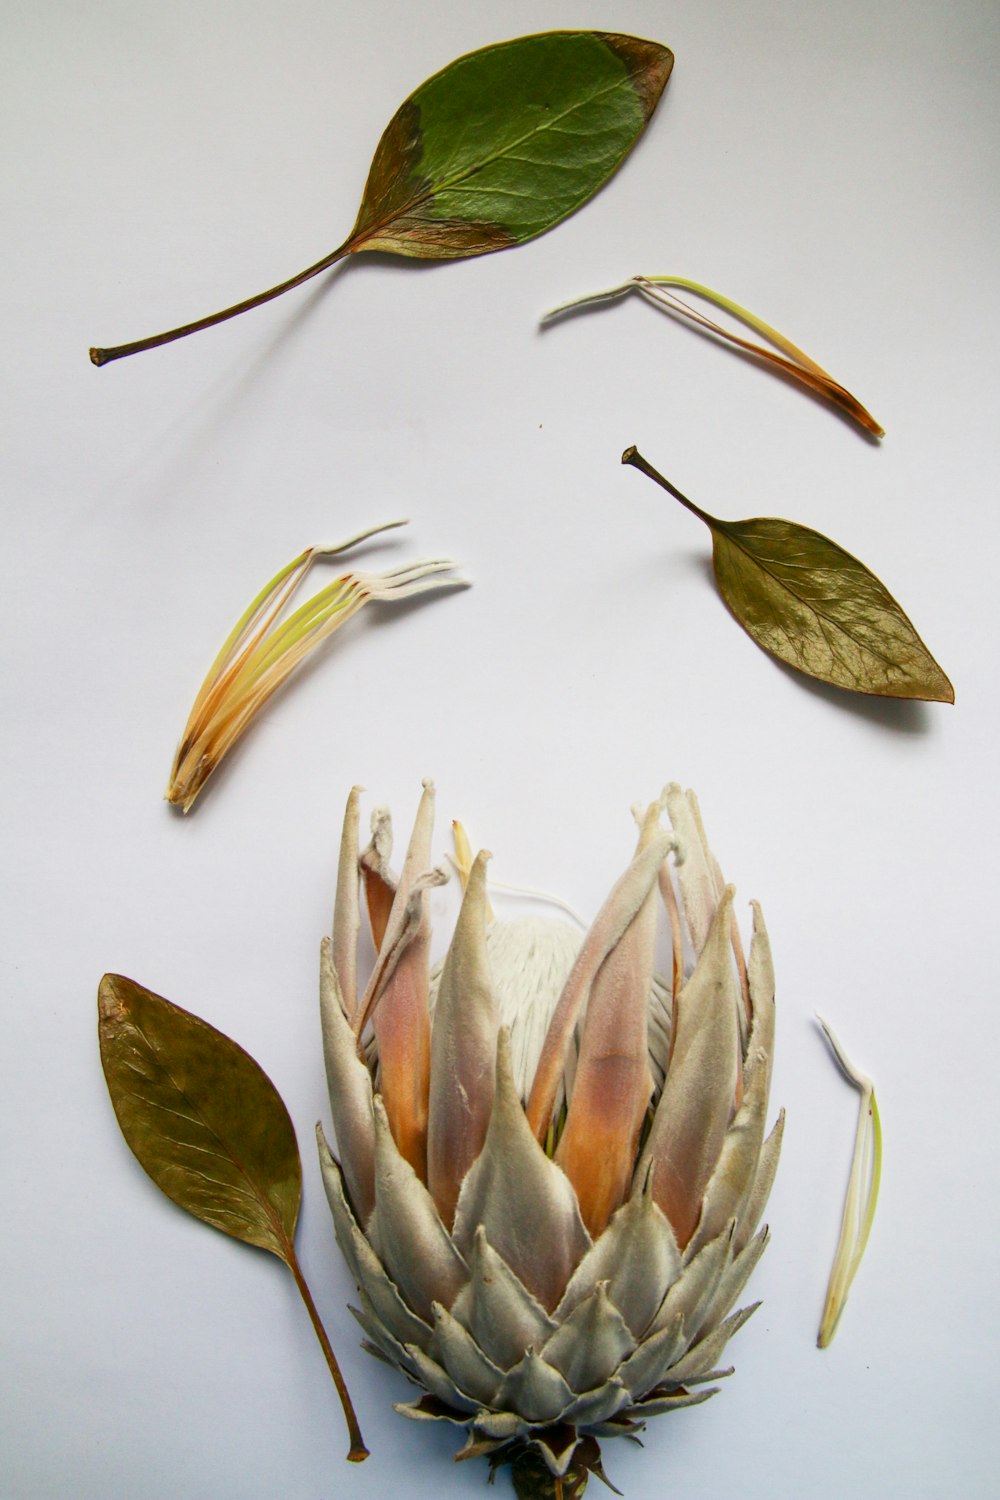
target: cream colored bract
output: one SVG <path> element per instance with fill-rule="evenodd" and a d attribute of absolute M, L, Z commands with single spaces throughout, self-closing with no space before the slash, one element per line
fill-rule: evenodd
<path fill-rule="evenodd" d="M 473 861 L 448 955 L 432 976 L 426 890 L 446 877 L 430 865 L 434 789 L 427 783 L 399 879 L 391 875 L 389 815 L 375 814 L 371 846 L 359 856 L 357 788 L 349 800 L 342 843 L 333 938 L 323 945 L 321 995 L 325 1051 L 339 1163 L 320 1132 L 321 1163 L 338 1240 L 359 1290 L 357 1314 L 371 1349 L 402 1371 L 426 1394 L 397 1410 L 417 1420 L 445 1420 L 468 1430 L 460 1455 L 533 1466 L 553 1495 L 577 1495 L 599 1463 L 599 1438 L 637 1432 L 649 1416 L 702 1402 L 715 1392 L 722 1349 L 754 1307 L 730 1313 L 767 1242 L 768 1230 L 757 1228 L 777 1166 L 783 1118 L 765 1138 L 774 1026 L 773 970 L 762 916 L 755 904 L 752 947 L 745 961 L 728 888 L 709 849 L 695 799 L 674 785 L 640 815 L 636 852 L 583 938 L 562 922 L 497 923 L 486 900 L 486 853 Z M 363 993 L 355 980 L 362 883 L 378 958 Z M 667 915 L 673 955 L 671 980 L 655 977 L 654 958 L 661 910 Z"/>

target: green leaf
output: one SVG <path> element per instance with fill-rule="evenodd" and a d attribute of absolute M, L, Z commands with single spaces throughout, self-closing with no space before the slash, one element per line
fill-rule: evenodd
<path fill-rule="evenodd" d="M 581 32 L 558 32 L 518 39 L 467 54 L 425 82 L 396 112 L 377 149 L 349 249 L 376 249 L 418 258 L 454 258 L 481 254 L 528 240 L 555 225 L 591 197 L 621 163 L 649 119 L 669 76 L 674 57 L 666 47 L 626 36 Z"/>
<path fill-rule="evenodd" d="M 349 1461 L 359 1462 L 368 1456 L 345 1382 L 294 1251 L 294 1237 L 301 1200 L 301 1166 L 293 1125 L 280 1095 L 258 1064 L 237 1044 L 210 1025 L 122 975 L 105 974 L 98 993 L 100 1053 L 106 1081 L 122 1134 L 143 1168 L 167 1196 L 202 1222 L 278 1256 L 289 1268 L 307 1310 L 342 1404 L 350 1438 Z"/>
<path fill-rule="evenodd" d="M 205 1022 L 121 975 L 104 975 L 99 990 L 99 1034 L 102 1063 L 112 1101 L 124 1138 L 144 1169 L 170 1199 L 201 1220 L 235 1238 L 268 1250 L 288 1262 L 301 1200 L 301 1166 L 293 1126 L 279 1094 L 255 1061 L 237 1044 Z"/>
<path fill-rule="evenodd" d="M 525 242 L 555 225 L 589 199 L 619 166 L 651 117 L 672 69 L 674 55 L 663 45 L 620 34 L 571 31 L 539 34 L 487 47 L 458 59 L 419 87 L 397 110 L 376 148 L 357 221 L 347 241 L 320 261 L 268 291 L 189 324 L 129 344 L 89 350 L 97 366 L 186 336 L 260 305 L 314 277 L 351 254 L 370 249 L 421 259 L 451 259 L 479 255 Z"/>
<path fill-rule="evenodd" d="M 712 530 L 713 562 L 720 592 L 737 621 L 763 649 L 809 676 L 849 690 L 885 697 L 954 702 L 954 689 L 902 609 L 878 578 L 856 558 L 816 531 L 785 520 L 765 517 L 727 523 L 705 513 L 652 468 L 632 447 L 621 459 L 656 481 Z"/>

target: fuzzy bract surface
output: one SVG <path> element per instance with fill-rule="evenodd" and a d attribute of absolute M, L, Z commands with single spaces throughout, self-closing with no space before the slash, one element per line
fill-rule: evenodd
<path fill-rule="evenodd" d="M 705 1401 L 716 1392 L 723 1349 L 757 1305 L 736 1306 L 769 1238 L 761 1219 L 780 1151 L 783 1116 L 766 1132 L 774 1029 L 774 975 L 767 933 L 755 903 L 750 951 L 745 958 L 728 887 L 710 850 L 695 798 L 674 785 L 636 817 L 639 835 L 631 858 L 586 935 L 560 920 L 496 921 L 488 902 L 485 852 L 463 869 L 464 897 L 446 958 L 432 969 L 426 892 L 446 877 L 430 863 L 434 789 L 427 783 L 401 871 L 392 873 L 389 815 L 376 812 L 370 846 L 359 851 L 357 791 L 351 793 L 344 824 L 333 933 L 323 944 L 321 998 L 326 1063 L 339 1160 L 320 1131 L 320 1159 L 338 1241 L 358 1290 L 357 1315 L 369 1350 L 402 1371 L 422 1393 L 396 1409 L 417 1421 L 445 1421 L 466 1432 L 460 1456 L 532 1461 L 573 1495 L 600 1466 L 599 1439 L 638 1432 L 649 1417 Z M 366 987 L 356 981 L 362 890 L 377 956 Z M 671 953 L 666 977 L 656 972 L 657 943 Z"/>

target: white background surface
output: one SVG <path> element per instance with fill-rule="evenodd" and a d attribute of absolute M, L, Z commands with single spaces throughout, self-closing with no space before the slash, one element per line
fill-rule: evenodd
<path fill-rule="evenodd" d="M 553 889 L 591 914 L 629 855 L 631 805 L 674 777 L 696 787 L 726 875 L 764 903 L 779 966 L 779 1050 L 773 1097 L 789 1109 L 784 1160 L 768 1214 L 774 1240 L 751 1286 L 765 1305 L 730 1349 L 738 1372 L 709 1405 L 652 1423 L 645 1450 L 611 1444 L 608 1472 L 629 1497 L 984 1497 L 995 1493 L 998 1026 L 995 964 L 998 242 L 997 7 L 988 0 L 615 3 L 188 3 L 39 3 L 5 8 L 3 59 L 4 804 L 4 1401 L 0 1493 L 14 1500 L 360 1500 L 478 1493 L 486 1472 L 450 1464 L 454 1433 L 404 1423 L 389 1408 L 410 1389 L 361 1352 L 310 1141 L 326 1108 L 315 1004 L 315 949 L 329 917 L 342 801 L 357 780 L 407 828 L 424 774 L 438 781 L 441 849 L 453 815 L 494 850 L 496 877 Z M 523 32 L 585 24 L 658 38 L 676 51 L 675 72 L 649 131 L 619 176 L 576 216 L 528 247 L 433 269 L 370 257 L 200 338 L 95 371 L 85 352 L 195 317 L 274 283 L 332 249 L 352 224 L 375 141 L 403 97 L 459 53 Z M 98 1064 L 94 995 L 104 970 L 125 971 L 236 1037 L 272 1075 L 296 1122 L 307 1176 L 299 1253 L 348 1375 L 373 1458 L 348 1469 L 339 1408 L 291 1281 L 277 1261 L 213 1234 L 162 1199 L 120 1140 Z M 762 655 L 732 622 L 710 583 L 708 534 L 618 457 L 631 441 L 705 507 L 727 516 L 781 514 L 824 531 L 867 562 L 897 595 L 957 686 L 956 708 L 865 701 L 804 682 Z M 462 560 L 475 587 L 403 612 L 362 615 L 270 708 L 185 821 L 159 800 L 174 745 L 202 674 L 240 608 L 300 548 L 403 513 L 413 527 L 365 558 L 376 566 L 444 551 Z M 772 320 L 871 406 L 889 434 L 879 448 L 822 405 L 637 303 L 536 331 L 545 308 L 638 271 L 692 275 Z M 813 1347 L 851 1150 L 857 1100 L 829 1062 L 811 1017 L 821 1010 L 878 1083 L 886 1134 L 885 1186 L 869 1251 L 832 1350 Z"/>

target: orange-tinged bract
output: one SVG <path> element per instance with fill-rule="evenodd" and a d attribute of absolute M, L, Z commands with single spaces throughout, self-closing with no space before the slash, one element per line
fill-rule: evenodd
<path fill-rule="evenodd" d="M 417 1420 L 446 1420 L 468 1430 L 460 1455 L 515 1465 L 515 1482 L 555 1496 L 580 1494 L 590 1472 L 600 1472 L 599 1438 L 639 1432 L 648 1417 L 710 1397 L 723 1346 L 754 1308 L 730 1314 L 768 1239 L 759 1224 L 778 1160 L 783 1116 L 765 1139 L 774 1027 L 774 986 L 770 950 L 759 907 L 747 962 L 732 915 L 733 897 L 708 846 L 694 796 L 672 785 L 639 816 L 638 846 L 586 936 L 559 920 L 495 921 L 487 898 L 486 853 L 463 863 L 464 899 L 447 957 L 431 971 L 426 892 L 446 877 L 430 865 L 433 788 L 427 782 L 400 879 L 390 873 L 391 825 L 384 809 L 373 814 L 373 843 L 358 856 L 358 794 L 352 791 L 345 818 L 333 938 L 324 942 L 321 994 L 324 1041 L 339 1162 L 320 1133 L 321 1164 L 339 1243 L 359 1290 L 357 1314 L 370 1346 L 424 1390 L 424 1397 L 396 1409 Z M 365 991 L 357 994 L 355 946 L 363 876 L 378 956 Z M 673 981 L 653 973 L 660 918 L 671 936 Z"/>

